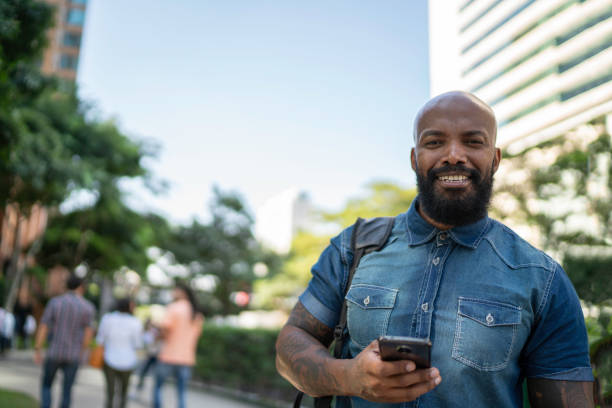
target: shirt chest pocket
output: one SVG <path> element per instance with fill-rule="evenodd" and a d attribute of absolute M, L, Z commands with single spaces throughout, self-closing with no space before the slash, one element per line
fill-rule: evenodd
<path fill-rule="evenodd" d="M 455 335 L 452 350 L 452 357 L 464 364 L 482 371 L 498 371 L 506 367 L 514 347 L 518 329 L 521 321 L 521 308 L 510 304 L 487 300 L 459 297 Z"/>
<path fill-rule="evenodd" d="M 346 296 L 347 306 L 347 323 L 350 337 L 352 341 L 362 348 L 364 348 L 372 341 L 382 335 L 386 335 L 390 315 L 395 304 L 398 291 L 399 290 L 372 285 L 364 284 L 356 284 L 351 286 Z"/>

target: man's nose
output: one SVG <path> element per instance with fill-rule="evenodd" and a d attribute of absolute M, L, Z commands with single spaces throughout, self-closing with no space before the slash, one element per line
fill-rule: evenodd
<path fill-rule="evenodd" d="M 453 141 L 448 144 L 446 155 L 444 162 L 451 165 L 459 164 L 463 164 L 467 162 L 466 154 L 464 146 L 459 141 Z"/>

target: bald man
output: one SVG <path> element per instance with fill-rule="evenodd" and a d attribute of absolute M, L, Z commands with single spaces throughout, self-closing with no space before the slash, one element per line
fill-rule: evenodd
<path fill-rule="evenodd" d="M 277 367 L 282 376 L 310 396 L 336 395 L 336 407 L 522 407 L 522 382 L 527 379 L 531 407 L 593 407 L 592 372 L 589 360 L 587 335 L 579 300 L 572 285 L 561 266 L 544 253 L 532 247 L 506 226 L 487 217 L 494 177 L 501 159 L 500 150 L 495 147 L 497 126 L 492 109 L 473 95 L 463 92 L 449 92 L 433 98 L 418 113 L 414 129 L 415 146 L 411 152 L 411 164 L 417 176 L 418 195 L 407 212 L 396 217 L 392 232 L 383 249 L 363 256 L 346 293 L 347 277 L 353 254 L 350 249 L 351 226 L 334 238 L 312 269 L 312 278 L 277 339 Z M 381 361 L 377 339 L 383 335 L 406 336 L 430 339 L 432 368 L 419 370 L 412 361 Z M 349 340 L 343 350 L 343 359 L 333 359 L 328 350 L 345 296 L 346 295 Z"/>

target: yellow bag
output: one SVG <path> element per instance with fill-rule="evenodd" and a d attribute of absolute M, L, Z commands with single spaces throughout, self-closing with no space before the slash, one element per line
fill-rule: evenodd
<path fill-rule="evenodd" d="M 101 368 L 103 367 L 104 359 L 104 346 L 102 345 L 97 345 L 91 350 L 89 358 L 89 365 L 96 368 Z"/>

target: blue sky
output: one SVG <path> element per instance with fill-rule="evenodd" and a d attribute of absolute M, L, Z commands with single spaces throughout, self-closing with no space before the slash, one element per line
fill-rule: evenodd
<path fill-rule="evenodd" d="M 160 146 L 160 157 L 147 163 L 157 177 L 167 180 L 171 187 L 166 194 L 155 198 L 136 185 L 128 185 L 134 206 L 159 212 L 176 222 L 188 222 L 194 215 L 205 220 L 213 183 L 241 193 L 253 211 L 270 197 L 292 187 L 307 191 L 316 205 L 328 209 L 339 208 L 348 198 L 361 194 L 367 182 L 384 179 L 412 186 L 415 179 L 409 163 L 412 122 L 416 111 L 429 97 L 428 70 L 427 0 L 347 1 L 160 0 L 89 0 L 78 78 L 81 96 L 94 103 L 101 117 L 116 119 L 124 132 L 135 138 L 155 140 Z"/>

